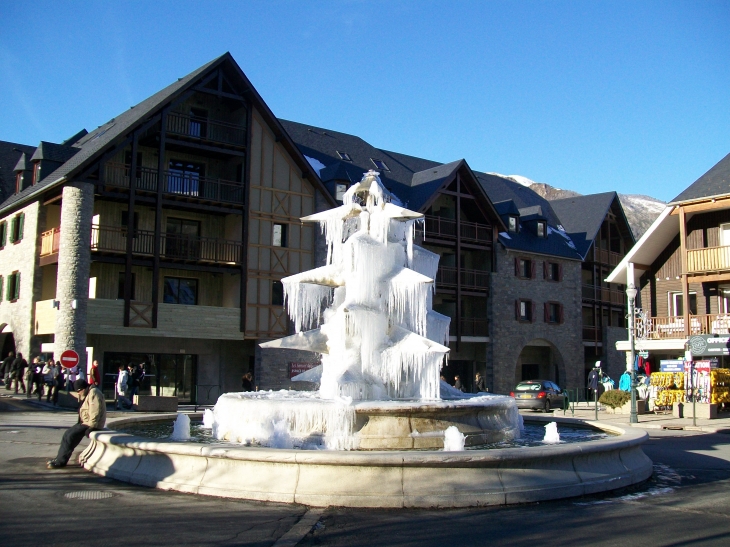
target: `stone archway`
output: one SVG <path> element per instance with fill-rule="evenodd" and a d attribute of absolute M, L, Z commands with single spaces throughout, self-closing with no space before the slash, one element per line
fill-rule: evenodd
<path fill-rule="evenodd" d="M 523 380 L 540 379 L 552 381 L 563 387 L 567 378 L 564 360 L 560 352 L 554 344 L 544 339 L 534 339 L 522 347 L 514 367 L 514 380 L 515 384 Z"/>

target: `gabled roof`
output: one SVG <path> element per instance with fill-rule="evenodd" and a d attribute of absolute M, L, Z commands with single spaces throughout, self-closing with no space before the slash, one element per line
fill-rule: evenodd
<path fill-rule="evenodd" d="M 31 167 L 30 162 L 26 153 L 22 153 L 18 161 L 13 169 L 13 173 L 14 172 L 29 170 Z"/>
<path fill-rule="evenodd" d="M 53 186 L 78 174 L 107 151 L 112 146 L 121 141 L 136 127 L 153 116 L 164 106 L 176 98 L 197 82 L 206 74 L 224 63 L 228 63 L 245 86 L 247 95 L 267 123 L 273 127 L 280 141 L 307 177 L 324 195 L 331 205 L 335 205 L 335 201 L 322 185 L 317 173 L 306 160 L 232 57 L 229 53 L 225 53 L 158 92 L 94 130 L 83 136 L 74 143 L 73 148 L 78 148 L 79 151 L 39 183 L 24 190 L 18 194 L 11 196 L 0 205 L 1 211 L 18 204 Z"/>
<path fill-rule="evenodd" d="M 721 196 L 730 194 L 730 154 L 728 154 L 703 175 L 670 202 L 672 204 L 706 198 Z"/>
<path fill-rule="evenodd" d="M 15 168 L 24 154 L 28 157 L 33 154 L 35 147 L 21 144 L 4 141 L 0 141 L 0 204 L 15 191 Z"/>
<path fill-rule="evenodd" d="M 634 240 L 633 233 L 626 218 L 619 198 L 616 192 L 601 193 L 583 196 L 578 196 L 550 201 L 551 206 L 560 219 L 565 230 L 571 237 L 583 259 L 585 259 L 593 242 L 597 236 L 604 220 L 612 207 L 616 210 L 617 215 L 622 219 L 633 242 Z"/>
<path fill-rule="evenodd" d="M 519 209 L 520 218 L 524 221 L 533 220 L 547 220 L 546 216 L 543 213 L 542 206 L 538 205 L 527 207 Z"/>
<path fill-rule="evenodd" d="M 30 159 L 31 162 L 42 160 L 46 160 L 61 163 L 65 163 L 81 150 L 75 147 L 57 144 L 44 141 L 41 142 Z"/>
<path fill-rule="evenodd" d="M 515 215 L 519 216 L 520 212 L 513 200 L 505 200 L 495 203 L 494 204 L 495 210 L 502 216 Z"/>

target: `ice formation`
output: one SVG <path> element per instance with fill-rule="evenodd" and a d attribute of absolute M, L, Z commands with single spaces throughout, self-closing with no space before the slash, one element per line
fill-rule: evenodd
<path fill-rule="evenodd" d="M 551 444 L 560 443 L 560 436 L 558 431 L 556 422 L 552 422 L 545 425 L 545 433 L 543 441 L 544 443 Z"/>
<path fill-rule="evenodd" d="M 358 447 L 357 424 L 359 406 L 373 402 L 415 401 L 439 405 L 443 390 L 445 399 L 465 399 L 469 397 L 440 381 L 440 371 L 448 354 L 449 318 L 431 309 L 439 255 L 413 244 L 415 223 L 423 220 L 423 215 L 403 208 L 398 200 L 383 187 L 377 172 L 369 171 L 344 194 L 342 206 L 306 217 L 302 221 L 319 223 L 327 245 L 327 260 L 324 266 L 282 279 L 285 300 L 296 334 L 262 344 L 261 348 L 286 348 L 310 351 L 321 355 L 321 365 L 303 374 L 301 379 L 320 383 L 319 392 L 288 391 L 223 394 L 216 404 L 212 419 L 206 418 L 216 438 L 233 442 L 285 448 L 300 447 L 309 448 L 354 449 Z M 519 437 L 519 417 L 512 401 L 510 408 L 503 408 L 505 397 L 479 397 L 479 405 L 492 406 L 500 415 L 494 425 Z M 452 438 L 450 446 L 458 446 L 458 442 Z"/>
<path fill-rule="evenodd" d="M 449 426 L 444 432 L 444 451 L 463 451 L 465 444 L 465 437 L 456 426 Z"/>
<path fill-rule="evenodd" d="M 190 439 L 190 419 L 187 415 L 182 413 L 178 413 L 176 420 L 173 425 L 173 432 L 170 438 L 173 440 L 182 441 Z"/>

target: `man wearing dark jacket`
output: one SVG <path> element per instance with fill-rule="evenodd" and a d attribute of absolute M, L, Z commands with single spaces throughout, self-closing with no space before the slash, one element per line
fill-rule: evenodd
<path fill-rule="evenodd" d="M 11 376 L 15 383 L 15 394 L 18 394 L 19 385 L 22 385 L 23 393 L 27 392 L 26 391 L 26 387 L 23 379 L 24 373 L 28 365 L 27 361 L 23 358 L 22 353 L 18 352 L 16 357 L 11 366 Z"/>
<path fill-rule="evenodd" d="M 92 432 L 103 428 L 106 421 L 106 403 L 102 393 L 96 386 L 91 386 L 84 380 L 79 379 L 74 382 L 74 389 L 77 393 L 80 405 L 78 423 L 65 431 L 56 459 L 47 461 L 47 468 L 52 469 L 62 468 L 66 466 L 74 450 L 85 436 Z"/>
<path fill-rule="evenodd" d="M 10 390 L 12 381 L 11 380 L 11 370 L 12 364 L 15 358 L 14 352 L 10 351 L 8 355 L 2 362 L 0 366 L 0 378 L 4 381 L 6 390 Z"/>

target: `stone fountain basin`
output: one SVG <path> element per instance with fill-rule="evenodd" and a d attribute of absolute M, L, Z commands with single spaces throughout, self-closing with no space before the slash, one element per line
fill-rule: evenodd
<path fill-rule="evenodd" d="M 93 432 L 89 446 L 80 457 L 83 467 L 98 474 L 134 484 L 189 493 L 252 500 L 303 504 L 312 506 L 375 507 L 461 507 L 514 504 L 579 496 L 607 491 L 642 482 L 652 475 L 652 463 L 640 447 L 649 437 L 643 430 L 569 418 L 535 417 L 529 421 L 590 426 L 619 436 L 582 443 L 461 452 L 424 451 L 315 451 L 207 445 L 189 442 L 156 441 L 108 430 Z M 109 420 L 110 429 L 135 422 L 174 419 L 175 415 Z"/>

